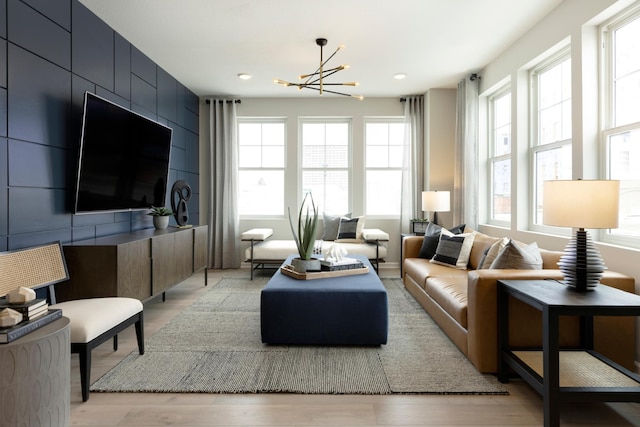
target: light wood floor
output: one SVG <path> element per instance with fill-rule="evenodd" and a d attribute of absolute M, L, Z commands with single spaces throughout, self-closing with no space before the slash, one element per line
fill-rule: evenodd
<path fill-rule="evenodd" d="M 76 426 L 437 426 L 542 426 L 542 401 L 539 395 L 525 383 L 514 380 L 508 385 L 510 396 L 456 396 L 406 395 L 374 396 L 347 395 L 245 394 L 232 395 L 200 394 L 92 393 L 88 402 L 81 402 L 78 361 L 76 354 L 71 357 L 71 423 Z M 562 406 L 561 419 L 563 426 L 640 426 L 640 403 L 598 403 L 594 404 L 568 404 Z M 165 303 L 158 299 L 145 304 L 145 333 L 148 338 L 207 289 L 203 285 L 203 274 L 198 274 L 168 291 Z M 130 328 L 119 336 L 119 350 L 113 353 L 110 341 L 93 351 L 92 381 L 97 380 L 131 351 L 137 350 L 134 329 Z M 223 277 L 249 277 L 249 270 L 209 271 L 209 287 Z M 398 270 L 389 269 L 381 272 L 382 276 L 398 277 Z"/>

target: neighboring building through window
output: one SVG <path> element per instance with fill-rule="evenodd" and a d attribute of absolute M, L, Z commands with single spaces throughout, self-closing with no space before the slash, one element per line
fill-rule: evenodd
<path fill-rule="evenodd" d="M 365 122 L 365 185 L 366 196 L 365 205 L 365 214 L 375 216 L 399 216 L 400 214 L 403 156 L 404 132 L 405 126 L 403 118 L 382 118 L 378 119 L 368 118 Z"/>
<path fill-rule="evenodd" d="M 490 204 L 489 202 L 490 213 L 489 218 L 492 223 L 506 224 L 511 221 L 511 93 L 507 86 L 488 98 L 488 109 L 489 151 L 488 156 L 489 160 Z"/>
<path fill-rule="evenodd" d="M 604 145 L 606 154 L 606 178 L 620 180 L 620 208 L 619 225 L 617 229 L 608 230 L 604 239 L 616 243 L 640 246 L 640 7 L 636 7 L 617 16 L 602 27 L 604 70 L 602 83 L 605 101 L 603 124 Z"/>
<path fill-rule="evenodd" d="M 284 119 L 259 119 L 239 118 L 238 123 L 238 161 L 239 165 L 238 188 L 238 207 L 240 216 L 279 216 L 284 215 L 284 181 L 285 159 L 285 124 Z"/>
<path fill-rule="evenodd" d="M 318 119 L 302 118 L 301 123 L 301 187 L 302 191 L 301 200 L 305 193 L 311 192 L 315 203 L 319 206 L 319 212 L 338 213 L 344 213 L 349 212 L 350 190 L 351 120 L 347 119 Z"/>
<path fill-rule="evenodd" d="M 544 180 L 572 179 L 572 158 L 571 81 L 571 60 L 568 49 L 559 55 L 531 70 L 532 102 L 532 127 L 533 133 L 531 152 L 533 167 L 533 192 L 534 200 L 533 225 L 543 225 L 542 209 L 543 191 Z"/>

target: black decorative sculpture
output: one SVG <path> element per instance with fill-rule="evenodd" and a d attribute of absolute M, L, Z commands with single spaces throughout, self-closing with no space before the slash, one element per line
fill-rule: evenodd
<path fill-rule="evenodd" d="M 178 180 L 173 184 L 171 192 L 171 206 L 178 226 L 183 226 L 187 225 L 188 219 L 188 211 L 187 202 L 191 196 L 191 189 L 188 183 L 183 180 Z M 176 204 L 176 196 L 178 196 L 178 200 Z"/>

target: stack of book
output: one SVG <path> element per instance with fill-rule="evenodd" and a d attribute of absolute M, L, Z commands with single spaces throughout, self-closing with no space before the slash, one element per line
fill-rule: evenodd
<path fill-rule="evenodd" d="M 45 299 L 36 299 L 23 304 L 9 304 L 5 298 L 0 298 L 0 310 L 7 308 L 12 309 L 21 313 L 23 317 L 22 321 L 16 325 L 7 327 L 0 327 L 0 343 L 9 343 L 61 317 L 63 311 L 59 309 L 51 310 Z"/>
<path fill-rule="evenodd" d="M 356 269 L 365 267 L 364 265 L 360 260 L 352 258 L 344 258 L 339 261 L 335 261 L 321 260 L 321 271 L 335 271 Z"/>
<path fill-rule="evenodd" d="M 46 299 L 35 299 L 26 303 L 18 304 L 11 304 L 7 302 L 5 298 L 0 298 L 0 310 L 6 308 L 10 308 L 21 313 L 24 321 L 33 320 L 40 316 L 45 314 L 48 309 L 48 305 Z"/>

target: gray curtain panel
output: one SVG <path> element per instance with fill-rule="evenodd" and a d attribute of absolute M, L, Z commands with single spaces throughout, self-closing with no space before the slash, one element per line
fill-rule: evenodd
<path fill-rule="evenodd" d="M 239 268 L 241 264 L 241 255 L 238 208 L 237 202 L 238 163 L 236 125 L 236 101 L 227 99 L 209 99 L 209 106 L 210 131 L 209 136 L 209 157 L 210 173 L 208 177 L 210 190 L 209 199 L 208 220 L 210 244 L 210 252 L 209 267 L 218 269 Z"/>
<path fill-rule="evenodd" d="M 400 232 L 405 233 L 409 232 L 410 220 L 422 216 L 421 211 L 421 195 L 424 179 L 424 164 L 423 159 L 424 135 L 424 95 L 408 96 L 404 98 L 405 138 L 403 156 L 403 171 L 402 175 Z"/>

